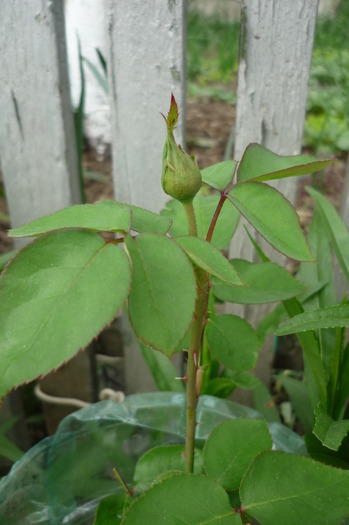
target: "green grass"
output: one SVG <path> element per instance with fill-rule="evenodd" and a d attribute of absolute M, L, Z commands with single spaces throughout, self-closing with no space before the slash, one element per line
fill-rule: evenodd
<path fill-rule="evenodd" d="M 349 0 L 341 0 L 335 18 L 319 18 L 317 22 L 307 104 L 307 115 L 305 124 L 304 143 L 314 149 L 316 153 L 322 152 L 349 151 L 349 41 L 348 37 L 349 19 Z"/>
<path fill-rule="evenodd" d="M 305 125 L 304 144 L 312 149 L 317 153 L 322 152 L 349 151 L 349 40 L 348 36 L 349 20 L 349 0 L 341 0 L 334 18 L 319 18 L 317 22 L 307 104 L 307 115 Z M 238 67 L 238 55 L 240 26 L 239 21 L 231 23 L 189 11 L 188 16 L 187 58 L 188 66 L 189 94 L 193 96 L 205 95 L 234 104 L 236 95 L 231 87 L 235 84 Z"/>
<path fill-rule="evenodd" d="M 238 60 L 239 29 L 240 25 L 238 21 L 233 23 L 225 22 L 213 17 L 207 18 L 196 12 L 189 11 L 188 18 L 187 52 L 188 70 L 188 76 L 189 82 L 194 82 L 199 85 L 205 86 L 211 83 L 230 83 L 236 74 L 237 70 Z"/>

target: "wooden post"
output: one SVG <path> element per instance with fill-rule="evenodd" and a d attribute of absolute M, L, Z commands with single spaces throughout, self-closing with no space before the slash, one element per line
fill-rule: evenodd
<path fill-rule="evenodd" d="M 1 55 L 0 68 L 1 87 L 0 94 L 0 152 L 1 168 L 5 183 L 6 197 L 10 214 L 11 226 L 16 227 L 22 225 L 36 218 L 81 201 L 77 170 L 77 156 L 73 118 L 70 101 L 67 73 L 63 8 L 63 1 L 24 0 L 20 2 L 10 2 L 0 0 L 1 23 L 0 42 Z M 80 391 L 85 392 L 86 381 L 91 385 L 89 374 L 75 378 L 75 396 L 79 397 Z M 54 385 L 56 377 L 52 374 L 50 382 Z M 17 247 L 21 246 L 24 242 L 18 242 Z"/>
<path fill-rule="evenodd" d="M 318 1 L 318 0 L 283 2 L 276 0 L 243 0 L 241 18 L 240 56 L 238 78 L 235 151 L 234 158 L 240 160 L 246 145 L 255 141 L 281 155 L 291 155 L 300 153 L 306 106 L 306 102 Z M 243 229 L 240 225 L 230 250 L 230 256 L 255 260 L 254 250 Z M 229 311 L 243 315 L 254 325 L 269 311 L 268 307 L 241 306 L 233 309 L 229 307 Z M 282 191 L 290 201 L 294 203 L 296 184 L 294 179 L 275 182 L 274 186 Z M 272 352 L 269 345 L 268 350 L 263 349 L 259 375 L 264 379 L 268 379 Z M 280 263 L 286 259 L 277 256 L 271 248 L 258 237 L 271 258 Z"/>
<path fill-rule="evenodd" d="M 1 116 L 0 131 L 0 149 L 1 167 L 5 181 L 6 195 L 12 226 L 16 227 L 36 218 L 80 201 L 74 128 L 70 103 L 65 52 L 63 5 L 62 1 L 46 2 L 39 0 L 24 0 L 19 3 L 0 0 L 0 5 L 2 16 L 2 29 L 0 35 L 1 58 L 0 69 L 1 73 L 0 112 Z"/>
<path fill-rule="evenodd" d="M 185 57 L 186 35 L 186 0 L 171 1 L 157 0 L 148 3 L 143 0 L 106 0 L 106 19 L 110 50 L 109 63 L 109 86 L 112 117 L 112 144 L 114 191 L 116 200 L 127 202 L 157 212 L 163 208 L 168 198 L 161 189 L 162 153 L 165 137 L 165 125 L 160 113 L 167 114 L 170 103 L 171 92 L 173 92 L 179 105 L 180 119 L 177 129 L 177 138 L 184 147 L 185 115 Z M 140 354 L 138 347 L 130 342 L 125 349 L 125 368 L 127 388 L 128 392 L 151 390 L 154 388 L 149 372 Z M 132 381 L 132 376 L 137 378 L 136 382 Z"/>

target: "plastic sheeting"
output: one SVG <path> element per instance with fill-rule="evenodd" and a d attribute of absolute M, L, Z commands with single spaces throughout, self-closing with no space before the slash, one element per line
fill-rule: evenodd
<path fill-rule="evenodd" d="M 184 442 L 185 422 L 185 398 L 183 394 L 171 393 L 148 393 L 129 396 L 121 405 L 108 400 L 72 413 L 62 421 L 55 435 L 45 439 L 26 453 L 13 467 L 9 474 L 0 481 L 0 523 L 4 525 L 92 525 L 98 501 L 104 496 L 122 490 L 113 473 L 113 466 L 117 468 L 127 482 L 131 482 L 136 461 L 146 451 L 159 444 Z M 197 446 L 202 445 L 212 429 L 226 419 L 239 417 L 258 418 L 258 413 L 252 409 L 229 401 L 203 395 L 198 404 Z M 280 424 L 273 423 L 269 425 L 275 449 L 301 454 L 305 452 L 303 440 L 299 436 Z"/>

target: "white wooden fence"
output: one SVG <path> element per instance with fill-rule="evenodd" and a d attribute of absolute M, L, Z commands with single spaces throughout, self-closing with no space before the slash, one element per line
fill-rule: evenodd
<path fill-rule="evenodd" d="M 64 25 L 64 0 L 23 0 L 19 2 L 0 1 L 1 23 L 0 40 L 0 158 L 12 226 L 16 227 L 33 219 L 79 201 L 76 149 L 68 81 Z M 160 186 L 162 151 L 165 131 L 159 112 L 167 113 L 171 91 L 175 94 L 180 108 L 181 120 L 177 133 L 178 140 L 184 145 L 185 138 L 186 50 L 186 0 L 106 0 L 104 4 L 96 0 L 94 9 L 104 18 L 107 43 L 111 121 L 114 189 L 116 199 L 159 211 L 167 199 Z M 240 65 L 238 79 L 235 158 L 239 159 L 244 148 L 249 142 L 256 141 L 281 154 L 293 154 L 300 151 L 318 0 L 244 0 L 242 4 Z M 128 393 L 151 388 L 146 368 L 134 346 L 125 352 L 127 387 Z M 234 242 L 234 256 L 252 257 L 251 247 L 243 243 L 243 236 L 239 234 L 239 240 Z M 283 183 L 283 189 L 292 201 L 296 186 L 292 183 Z M 254 315 L 246 309 L 246 316 Z"/>

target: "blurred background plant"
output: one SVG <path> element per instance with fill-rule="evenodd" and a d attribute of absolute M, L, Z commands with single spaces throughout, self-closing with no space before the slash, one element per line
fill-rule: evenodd
<path fill-rule="evenodd" d="M 304 146 L 318 153 L 325 153 L 349 150 L 349 40 L 347 36 L 349 21 L 349 1 L 340 0 L 335 17 L 318 16 L 315 38 L 307 105 L 307 114 L 304 135 Z M 234 105 L 236 101 L 235 91 L 238 66 L 238 56 L 240 24 L 238 20 L 232 22 L 212 16 L 208 17 L 196 11 L 189 10 L 188 17 L 187 59 L 188 65 L 188 93 L 190 97 L 205 96 Z"/>

